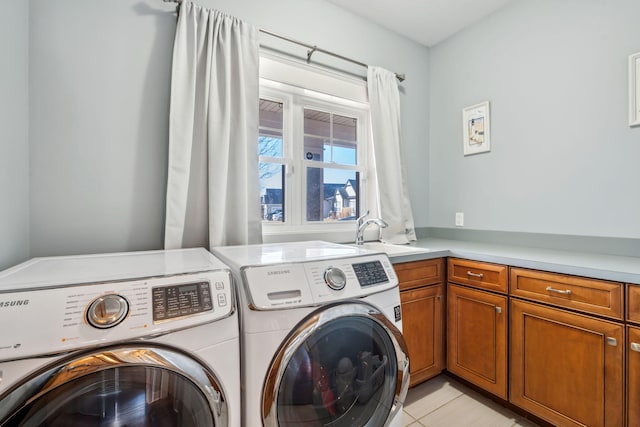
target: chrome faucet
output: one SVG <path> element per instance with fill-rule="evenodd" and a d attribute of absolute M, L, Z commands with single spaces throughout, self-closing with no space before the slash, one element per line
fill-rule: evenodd
<path fill-rule="evenodd" d="M 369 214 L 368 210 L 366 213 L 357 219 L 357 230 L 356 237 L 355 241 L 356 245 L 364 245 L 364 230 L 371 224 L 376 224 L 380 229 L 388 227 L 388 225 L 385 221 L 380 218 L 372 218 L 365 220 L 365 219 Z"/>

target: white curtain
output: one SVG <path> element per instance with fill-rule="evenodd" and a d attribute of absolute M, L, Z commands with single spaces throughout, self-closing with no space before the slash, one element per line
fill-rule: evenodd
<path fill-rule="evenodd" d="M 400 150 L 401 136 L 400 104 L 398 87 L 395 74 L 382 68 L 370 66 L 368 70 L 368 90 L 375 161 L 378 186 L 380 217 L 388 223 L 388 227 L 382 230 L 382 240 L 391 243 L 403 244 L 416 240 L 413 217 Z"/>
<path fill-rule="evenodd" d="M 185 0 L 180 7 L 174 46 L 171 91 L 169 143 L 169 157 L 165 233 L 165 249 L 200 246 L 209 247 L 224 245 L 260 243 L 262 238 L 258 179 L 258 155 L 257 151 L 259 94 L 258 71 L 259 62 L 257 28 L 218 11 L 207 9 Z"/>

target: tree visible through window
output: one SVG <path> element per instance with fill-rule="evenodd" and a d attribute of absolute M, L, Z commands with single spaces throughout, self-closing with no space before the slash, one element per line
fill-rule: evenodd
<path fill-rule="evenodd" d="M 283 104 L 279 102 L 261 99 L 260 104 L 258 150 L 260 158 L 259 167 L 259 173 L 262 215 L 263 220 L 284 222 L 284 166 L 282 162 L 283 150 Z"/>

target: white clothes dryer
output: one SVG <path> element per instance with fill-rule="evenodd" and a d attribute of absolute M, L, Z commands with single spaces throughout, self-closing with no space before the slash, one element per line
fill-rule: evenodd
<path fill-rule="evenodd" d="M 0 426 L 36 425 L 57 426 L 169 426 L 174 427 L 241 426 L 240 392 L 239 331 L 231 274 L 226 266 L 203 248 L 79 256 L 35 258 L 0 273 Z"/>
<path fill-rule="evenodd" d="M 214 248 L 213 252 L 232 268 L 238 286 L 241 339 L 243 398 L 243 424 L 248 427 L 265 426 L 368 426 L 402 426 L 402 406 L 409 384 L 409 368 L 408 353 L 401 332 L 400 298 L 397 277 L 387 255 L 349 246 L 316 241 L 289 243 L 223 247 Z"/>

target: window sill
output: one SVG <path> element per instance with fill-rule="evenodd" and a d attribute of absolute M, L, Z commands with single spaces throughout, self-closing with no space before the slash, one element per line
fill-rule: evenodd
<path fill-rule="evenodd" d="M 337 243 L 354 243 L 356 234 L 356 224 L 354 220 L 344 224 L 322 224 L 296 227 L 286 226 L 282 224 L 263 224 L 263 243 L 277 243 L 295 241 L 316 240 L 320 240 Z M 371 227 L 365 231 L 365 240 L 378 240 L 378 229 L 375 227 Z"/>

